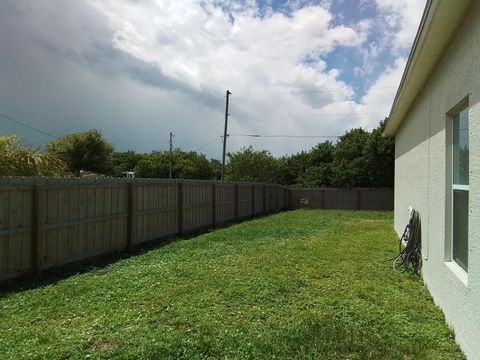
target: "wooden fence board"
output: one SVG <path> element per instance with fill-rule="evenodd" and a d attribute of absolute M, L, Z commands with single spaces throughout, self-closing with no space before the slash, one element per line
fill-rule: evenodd
<path fill-rule="evenodd" d="M 8 271 L 14 273 L 21 271 L 21 267 L 19 264 L 20 256 L 22 252 L 22 244 L 19 240 L 19 234 L 13 234 L 9 236 L 8 257 L 9 258 L 8 265 Z M 9 220 L 8 224 L 9 228 L 19 228 L 21 223 L 19 220 L 19 213 L 21 213 L 21 191 L 11 191 L 9 197 Z"/>
<path fill-rule="evenodd" d="M 56 265 L 57 257 L 58 229 L 56 228 L 46 230 L 45 260 L 44 266 L 47 268 Z M 58 190 L 51 188 L 47 190 L 47 212 L 46 225 L 58 223 L 58 216 L 57 218 L 58 210 Z"/>
<path fill-rule="evenodd" d="M 281 210 L 300 207 L 346 209 L 389 210 L 393 209 L 393 192 L 388 189 L 288 189 L 279 185 L 271 184 L 152 179 L 86 179 L 64 178 L 0 178 L 0 281 L 18 276 L 23 273 L 37 271 L 111 252 L 127 250 L 130 240 L 132 246 L 138 246 L 147 241 L 192 231 Z"/>
<path fill-rule="evenodd" d="M 219 183 L 217 186 L 217 223 L 220 224 L 235 220 L 235 204 L 234 200 L 235 198 L 235 189 L 234 184 L 228 183 Z"/>
<path fill-rule="evenodd" d="M 88 218 L 88 190 L 84 188 L 78 188 L 78 219 L 80 220 Z M 88 252 L 88 242 L 87 238 L 88 234 L 88 225 L 84 223 L 78 225 L 78 249 L 79 253 L 83 256 L 87 256 Z"/>
<path fill-rule="evenodd" d="M 95 252 L 95 225 L 93 222 L 89 222 L 87 225 L 86 249 L 87 256 L 93 256 Z M 96 193 L 95 188 L 87 188 L 87 218 L 95 218 L 95 211 L 96 207 L 95 205 Z"/>
<path fill-rule="evenodd" d="M 314 189 L 300 189 L 292 188 L 290 192 L 291 203 L 289 207 L 293 209 L 300 208 L 333 209 L 366 210 L 393 210 L 393 190 L 389 189 L 362 188 L 354 189 L 340 189 L 328 188 L 324 189 L 320 188 Z"/>
<path fill-rule="evenodd" d="M 257 184 L 253 186 L 254 188 L 254 197 L 255 201 L 254 208 L 254 215 L 257 216 L 263 213 L 264 209 L 263 210 L 264 203 L 263 197 L 264 199 L 263 191 L 264 189 L 263 185 L 257 185 Z"/>
<path fill-rule="evenodd" d="M 244 219 L 248 217 L 253 216 L 252 208 L 253 196 L 253 187 L 248 184 L 238 184 L 238 215 L 239 219 Z"/>

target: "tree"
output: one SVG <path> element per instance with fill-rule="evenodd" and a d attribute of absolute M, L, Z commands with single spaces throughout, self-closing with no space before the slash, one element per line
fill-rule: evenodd
<path fill-rule="evenodd" d="M 169 165 L 167 156 L 162 152 L 151 152 L 153 153 L 143 155 L 134 168 L 136 177 L 147 178 L 168 178 L 169 174 Z"/>
<path fill-rule="evenodd" d="M 300 178 L 303 176 L 309 165 L 309 153 L 303 150 L 302 152 L 281 158 L 283 162 L 283 166 L 284 170 L 283 175 L 283 185 L 300 185 L 301 187 L 301 182 Z"/>
<path fill-rule="evenodd" d="M 394 139 L 389 137 L 384 137 L 383 134 L 388 118 L 386 118 L 382 121 L 381 121 L 378 127 L 372 131 L 366 143 L 364 153 L 368 166 L 369 184 L 373 187 L 388 187 L 393 188 L 394 182 L 394 166 L 395 156 Z"/>
<path fill-rule="evenodd" d="M 95 129 L 84 132 L 79 132 L 66 135 L 57 140 L 52 141 L 46 145 L 48 153 L 65 161 L 71 171 L 78 177 L 81 170 L 85 170 L 103 174 L 109 174 L 112 170 L 111 157 L 114 149 L 112 144 L 104 139 L 100 131 Z"/>
<path fill-rule="evenodd" d="M 134 171 L 134 169 L 140 160 L 142 159 L 143 155 L 131 150 L 124 152 L 114 152 L 112 155 L 112 174 L 115 176 L 121 176 L 123 171 Z"/>
<path fill-rule="evenodd" d="M 17 137 L 13 136 L 0 137 L 0 176 L 63 176 L 68 174 L 68 169 L 66 164 L 61 160 L 52 155 L 37 151 L 30 147 L 21 145 Z"/>
<path fill-rule="evenodd" d="M 214 171 L 212 165 L 208 159 L 206 159 L 205 155 L 192 151 L 186 152 L 176 149 L 173 153 L 173 171 L 174 175 L 178 178 L 185 179 L 199 179 L 210 180 L 214 178 Z"/>
<path fill-rule="evenodd" d="M 222 163 L 219 160 L 215 159 L 210 159 L 210 164 L 212 168 L 213 174 L 213 179 L 216 180 L 220 180 L 221 178 Z"/>
<path fill-rule="evenodd" d="M 168 162 L 164 153 L 157 151 L 151 152 L 153 153 L 143 155 L 135 167 L 135 176 L 143 178 L 168 178 L 168 171 L 169 167 Z"/>
<path fill-rule="evenodd" d="M 172 174 L 173 178 L 184 179 L 199 179 L 210 180 L 215 178 L 215 173 L 212 164 L 203 154 L 199 154 L 195 152 L 185 152 L 179 149 L 175 149 L 172 155 L 173 169 Z M 143 155 L 136 165 L 135 169 L 137 177 L 160 178 L 168 178 L 169 174 L 170 160 L 170 156 L 169 152 L 153 152 L 150 154 Z"/>
<path fill-rule="evenodd" d="M 335 147 L 334 156 L 332 166 L 332 175 L 333 173 L 332 185 L 339 187 L 355 187 L 370 186 L 369 179 L 369 163 L 365 155 L 365 151 L 370 134 L 361 128 L 357 128 L 346 132 L 345 135 L 341 136 Z"/>
<path fill-rule="evenodd" d="M 335 145 L 330 141 L 326 141 L 316 145 L 316 146 L 311 149 L 308 155 L 308 166 L 318 166 L 324 164 L 329 164 L 333 162 L 335 150 Z"/>
<path fill-rule="evenodd" d="M 299 184 L 303 187 L 326 187 L 331 186 L 332 182 L 332 168 L 330 163 L 321 163 L 320 165 L 308 167 L 304 174 L 299 177 Z"/>
<path fill-rule="evenodd" d="M 237 152 L 227 154 L 229 161 L 226 167 L 226 180 L 235 181 L 250 181 L 272 183 L 278 183 L 281 176 L 279 162 L 278 160 L 274 158 L 268 150 L 256 151 L 255 152 L 251 146 L 247 148 L 243 148 Z"/>
<path fill-rule="evenodd" d="M 316 146 L 312 148 L 308 154 L 307 163 L 307 168 L 302 176 L 299 177 L 298 181 L 301 186 L 310 187 L 326 187 L 331 186 L 333 181 L 332 164 L 334 158 L 335 146 L 331 141 L 326 141 L 316 145 Z"/>

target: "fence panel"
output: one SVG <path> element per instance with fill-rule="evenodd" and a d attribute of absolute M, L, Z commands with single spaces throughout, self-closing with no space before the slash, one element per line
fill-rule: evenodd
<path fill-rule="evenodd" d="M 126 246 L 126 184 L 111 183 L 97 184 L 91 184 L 79 182 L 75 184 L 63 185 L 50 184 L 40 191 L 45 191 L 45 217 L 40 219 L 42 226 L 41 238 L 45 240 L 40 249 L 41 267 L 45 269 L 110 252 L 124 250 Z"/>
<path fill-rule="evenodd" d="M 301 208 L 326 209 L 370 210 L 393 210 L 393 190 L 380 188 L 363 188 L 347 189 L 325 188 L 300 189 L 294 188 L 290 190 L 290 208 L 294 209 Z"/>
<path fill-rule="evenodd" d="M 356 191 L 352 189 L 329 189 L 327 190 L 323 190 L 324 200 L 324 209 L 357 209 L 356 196 Z"/>
<path fill-rule="evenodd" d="M 178 182 L 173 181 L 143 180 L 144 179 L 135 181 L 133 189 L 134 219 L 132 245 L 137 246 L 144 242 L 172 235 L 179 232 L 179 189 Z"/>
<path fill-rule="evenodd" d="M 393 210 L 394 203 L 393 191 L 389 189 L 364 189 L 361 195 L 361 208 L 367 210 Z"/>
<path fill-rule="evenodd" d="M 248 184 L 238 184 L 238 219 L 244 219 L 248 217 L 253 216 L 253 189 L 252 185 Z"/>
<path fill-rule="evenodd" d="M 11 278 L 23 273 L 31 270 L 31 253 L 32 243 L 33 221 L 32 210 L 31 205 L 33 197 L 33 187 L 21 185 L 19 186 L 11 186 L 0 192 L 0 280 L 3 278 Z"/>
<path fill-rule="evenodd" d="M 389 189 L 287 189 L 283 186 L 271 184 L 168 180 L 162 179 L 112 179 L 108 178 L 90 179 L 64 178 L 18 178 L 0 178 L 0 281 L 18 276 L 24 273 L 34 272 L 112 252 L 128 250 L 145 242 L 177 234 L 199 230 L 207 227 L 291 208 L 307 207 L 312 208 L 339 209 L 393 210 L 393 191 Z"/>
<path fill-rule="evenodd" d="M 212 187 L 210 183 L 203 182 L 199 183 L 195 182 L 185 182 L 183 190 L 183 197 L 184 201 L 183 206 L 184 219 L 183 230 L 186 232 L 190 232 L 211 226 L 213 222 L 213 203 Z"/>
<path fill-rule="evenodd" d="M 254 215 L 257 216 L 263 214 L 265 209 L 264 208 L 264 185 L 259 184 L 255 184 L 254 186 L 253 184 L 254 190 L 254 198 L 255 202 L 254 207 Z"/>
<path fill-rule="evenodd" d="M 217 215 L 216 219 L 218 224 L 220 224 L 231 221 L 235 220 L 235 184 L 231 183 L 219 183 L 217 186 L 217 194 L 216 198 L 217 202 Z"/>
<path fill-rule="evenodd" d="M 266 185 L 265 188 L 265 213 L 271 213 L 275 211 L 276 209 L 276 198 L 275 200 L 276 193 L 276 189 L 275 185 Z"/>

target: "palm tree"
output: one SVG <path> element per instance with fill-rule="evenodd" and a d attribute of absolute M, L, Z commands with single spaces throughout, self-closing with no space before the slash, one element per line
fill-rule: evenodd
<path fill-rule="evenodd" d="M 68 174 L 68 169 L 65 163 L 61 160 L 49 154 L 35 150 L 30 146 L 22 146 L 16 136 L 5 136 L 0 138 L 0 176 L 63 176 Z"/>

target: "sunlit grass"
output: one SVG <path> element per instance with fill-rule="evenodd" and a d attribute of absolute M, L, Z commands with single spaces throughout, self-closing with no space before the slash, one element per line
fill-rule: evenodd
<path fill-rule="evenodd" d="M 118 261 L 104 269 L 96 269 L 40 288 L 9 294 L 0 300 L 0 353 L 3 358 L 173 358 L 243 358 L 364 359 L 463 359 L 441 312 L 433 303 L 421 279 L 411 275 L 397 273 L 381 261 L 394 256 L 398 239 L 392 230 L 392 213 L 332 211 L 300 211 L 276 215 L 217 230 L 188 240 L 180 240 L 140 255 Z"/>

